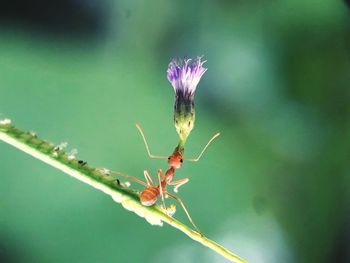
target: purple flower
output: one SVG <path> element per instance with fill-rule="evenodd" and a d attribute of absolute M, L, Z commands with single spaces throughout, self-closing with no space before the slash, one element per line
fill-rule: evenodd
<path fill-rule="evenodd" d="M 190 96 L 190 97 L 194 96 L 195 91 L 198 84 L 201 78 L 207 69 L 202 66 L 207 61 L 201 61 L 201 57 L 197 57 L 195 60 L 189 59 L 173 59 L 170 63 L 168 67 L 167 73 L 167 77 L 173 87 L 176 94 L 181 93 L 185 96 Z"/>
<path fill-rule="evenodd" d="M 183 150 L 184 145 L 189 135 L 194 127 L 195 119 L 195 115 L 194 96 L 196 88 L 201 78 L 207 69 L 202 66 L 207 61 L 201 61 L 201 57 L 197 57 L 196 59 L 173 59 L 168 66 L 167 77 L 174 89 L 175 93 L 174 116 L 174 124 L 180 139 L 178 148 Z"/>

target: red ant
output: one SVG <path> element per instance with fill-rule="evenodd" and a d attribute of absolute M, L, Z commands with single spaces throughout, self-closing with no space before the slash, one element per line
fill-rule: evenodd
<path fill-rule="evenodd" d="M 115 171 L 109 171 L 112 173 L 132 180 L 136 182 L 145 186 L 146 188 L 141 192 L 140 197 L 141 204 L 145 206 L 151 206 L 155 204 L 159 197 L 161 197 L 164 210 L 168 213 L 169 211 L 166 206 L 164 199 L 170 197 L 176 200 L 180 204 L 187 216 L 190 222 L 197 232 L 201 233 L 198 228 L 194 223 L 186 207 L 180 197 L 168 192 L 166 186 L 169 185 L 174 185 L 176 189 L 185 183 L 183 179 L 175 181 L 172 181 L 174 174 L 175 169 L 171 166 L 164 175 L 160 168 L 157 173 L 158 180 L 158 184 L 155 183 L 152 177 L 148 171 L 144 169 L 144 174 L 146 182 L 138 179 L 132 176 Z"/>
<path fill-rule="evenodd" d="M 113 173 L 134 181 L 147 187 L 141 192 L 140 196 L 140 200 L 143 205 L 148 206 L 154 205 L 160 196 L 162 200 L 163 208 L 167 211 L 164 199 L 168 197 L 171 197 L 177 201 L 181 205 L 193 227 L 199 232 L 200 232 L 197 227 L 194 223 L 186 207 L 181 199 L 177 196 L 168 192 L 166 188 L 167 185 L 171 185 L 174 186 L 174 191 L 178 193 L 178 188 L 189 181 L 189 179 L 185 178 L 174 181 L 172 181 L 175 171 L 175 169 L 181 168 L 184 158 L 183 159 L 184 147 L 179 145 L 174 149 L 173 153 L 169 157 L 163 156 L 151 155 L 148 144 L 145 136 L 140 125 L 136 124 L 136 126 L 140 133 L 142 137 L 147 151 L 150 158 L 167 158 L 170 167 L 164 175 L 163 174 L 161 169 L 159 169 L 157 174 L 158 178 L 158 184 L 155 183 L 150 174 L 147 170 L 144 170 L 144 174 L 146 182 L 140 180 L 134 177 L 118 172 L 111 172 Z M 190 161 L 197 162 L 201 157 L 206 149 L 213 140 L 221 134 L 217 132 L 208 142 L 196 158 L 184 159 Z"/>

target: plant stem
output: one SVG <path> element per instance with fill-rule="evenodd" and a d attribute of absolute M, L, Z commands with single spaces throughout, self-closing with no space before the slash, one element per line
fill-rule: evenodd
<path fill-rule="evenodd" d="M 163 221 L 181 231 L 194 240 L 213 250 L 219 254 L 233 262 L 242 263 L 246 261 L 218 244 L 197 232 L 192 230 L 181 222 L 169 216 L 157 205 L 149 207 L 144 206 L 140 203 L 138 192 L 126 187 L 121 186 L 118 180 L 102 170 L 91 167 L 86 164 L 71 157 L 60 148 L 38 138 L 35 134 L 28 132 L 24 132 L 16 128 L 8 121 L 0 121 L 0 139 L 6 143 L 11 145 L 28 154 L 95 188 L 111 196 L 114 201 L 122 204 L 125 209 L 135 212 L 138 215 L 145 218 L 150 224 L 162 226 Z"/>

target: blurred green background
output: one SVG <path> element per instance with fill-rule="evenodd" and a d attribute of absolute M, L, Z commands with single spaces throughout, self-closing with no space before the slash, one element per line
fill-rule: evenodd
<path fill-rule="evenodd" d="M 141 122 L 154 154 L 169 155 L 178 142 L 172 119 L 174 92 L 166 77 L 166 68 L 172 57 L 205 55 L 207 70 L 198 87 L 196 97 L 196 126 L 187 142 L 186 157 L 195 156 L 214 132 L 221 131 L 222 135 L 210 146 L 199 163 L 186 163 L 176 174 L 177 178 L 190 177 L 190 182 L 179 191 L 197 225 L 205 234 L 251 262 L 350 262 L 350 180 L 349 174 L 350 124 L 350 28 L 349 11 L 345 2 L 328 0 L 320 1 L 285 0 L 257 1 L 111 1 L 103 0 L 25 1 L 3 1 L 0 9 L 0 119 L 8 117 L 20 128 L 36 132 L 43 138 L 55 143 L 69 142 L 68 149 L 77 148 L 79 157 L 93 166 L 104 166 L 142 178 L 143 168 L 154 174 L 158 168 L 167 169 L 166 161 L 149 159 L 134 123 Z M 0 142 L 0 262 L 227 262 L 220 257 L 168 226 L 154 227 L 115 203 L 107 196 L 7 145 Z M 175 217 L 188 222 L 179 206 Z"/>

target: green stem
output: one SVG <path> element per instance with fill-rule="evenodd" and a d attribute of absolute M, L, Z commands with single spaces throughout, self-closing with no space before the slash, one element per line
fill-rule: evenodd
<path fill-rule="evenodd" d="M 38 138 L 35 134 L 21 131 L 15 127 L 8 121 L 0 121 L 0 140 L 13 146 L 42 161 L 83 182 L 111 196 L 114 201 L 121 204 L 126 209 L 134 212 L 138 215 L 145 218 L 150 224 L 162 226 L 163 221 L 184 233 L 194 240 L 213 250 L 219 254 L 233 262 L 242 263 L 246 261 L 226 249 L 220 245 L 200 234 L 192 230 L 182 223 L 164 213 L 160 207 L 156 205 L 149 207 L 144 206 L 140 203 L 138 192 L 131 189 L 121 186 L 115 178 L 101 170 L 83 164 L 74 158 L 72 158 L 61 149 L 59 149 L 52 144 Z"/>

